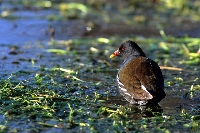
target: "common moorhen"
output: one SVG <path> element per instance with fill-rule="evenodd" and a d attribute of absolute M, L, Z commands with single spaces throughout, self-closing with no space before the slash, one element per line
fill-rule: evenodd
<path fill-rule="evenodd" d="M 146 105 L 147 103 L 158 104 L 166 95 L 164 91 L 164 81 L 162 73 L 157 63 L 150 59 L 146 57 L 145 53 L 142 50 L 135 42 L 129 40 L 121 44 L 121 46 L 114 53 L 110 55 L 110 59 L 116 56 L 121 56 L 125 59 L 119 70 L 117 76 L 117 81 L 120 94 L 129 102 L 132 104 Z"/>

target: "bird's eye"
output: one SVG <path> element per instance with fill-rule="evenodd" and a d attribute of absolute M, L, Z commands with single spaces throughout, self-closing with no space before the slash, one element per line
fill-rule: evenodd
<path fill-rule="evenodd" d="M 121 50 L 124 51 L 125 49 L 125 47 L 122 47 Z"/>

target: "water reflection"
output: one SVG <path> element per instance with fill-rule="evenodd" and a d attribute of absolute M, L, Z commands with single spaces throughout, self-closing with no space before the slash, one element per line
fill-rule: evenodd
<path fill-rule="evenodd" d="M 125 107 L 125 108 L 130 111 L 127 111 L 127 114 L 129 118 L 134 120 L 143 118 L 148 117 L 162 116 L 163 112 L 163 110 L 159 104 L 153 105 L 154 104 L 138 105 L 130 104 L 126 101 L 124 99 L 122 96 L 116 95 L 118 96 L 112 96 L 107 99 L 104 104 L 109 107 L 113 105 L 121 106 Z"/>
<path fill-rule="evenodd" d="M 174 115 L 181 114 L 183 110 L 188 111 L 190 111 L 191 113 L 200 112 L 196 110 L 193 109 L 198 106 L 198 102 L 196 102 L 193 100 L 188 98 L 184 98 L 171 95 L 173 94 L 168 94 L 159 104 L 155 105 L 149 104 L 141 106 L 142 105 L 136 105 L 130 104 L 126 101 L 125 101 L 123 97 L 119 95 L 107 97 L 109 98 L 105 100 L 104 104 L 106 107 L 110 107 L 114 105 L 119 106 L 123 106 L 127 109 L 130 110 L 127 115 L 131 119 L 139 119 L 143 118 L 160 116 L 169 115 Z M 192 110 L 193 112 L 191 112 Z"/>

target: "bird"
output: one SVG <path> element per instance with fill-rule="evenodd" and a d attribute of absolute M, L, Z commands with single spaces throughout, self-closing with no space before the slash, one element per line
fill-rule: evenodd
<path fill-rule="evenodd" d="M 114 52 L 110 55 L 110 58 L 115 58 L 113 57 L 119 56 L 123 58 L 124 60 L 118 71 L 116 79 L 117 81 L 119 94 L 120 93 L 129 103 L 134 104 L 141 105 L 154 104 L 158 104 L 166 95 L 165 91 L 164 90 L 164 80 L 161 69 L 160 68 L 156 62 L 147 57 L 146 56 L 142 49 L 133 41 L 132 40 L 128 40 L 128 41 L 123 42 L 119 48 Z"/>

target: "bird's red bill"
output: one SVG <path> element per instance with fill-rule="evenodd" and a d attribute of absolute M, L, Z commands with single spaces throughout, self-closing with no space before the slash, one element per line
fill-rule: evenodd
<path fill-rule="evenodd" d="M 109 56 L 111 57 L 109 58 L 112 58 L 118 55 L 119 54 L 119 50 L 117 50 Z"/>

